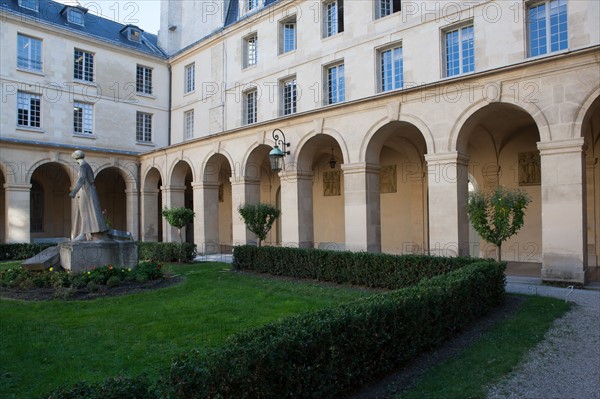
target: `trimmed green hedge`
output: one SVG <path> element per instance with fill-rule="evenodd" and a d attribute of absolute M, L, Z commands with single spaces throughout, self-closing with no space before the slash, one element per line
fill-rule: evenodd
<path fill-rule="evenodd" d="M 192 262 L 197 253 L 196 250 L 196 244 L 186 243 L 181 244 L 172 242 L 138 242 L 138 252 L 140 260 L 149 259 L 154 259 L 163 262 L 178 262 L 180 251 L 184 252 L 182 258 L 184 262 Z"/>
<path fill-rule="evenodd" d="M 47 398 L 63 399 L 114 397 L 113 392 L 118 392 L 122 399 L 189 398 L 314 398 L 339 397 L 406 363 L 417 355 L 450 337 L 474 319 L 502 302 L 504 295 L 504 264 L 485 259 L 442 275 L 422 280 L 418 285 L 383 294 L 378 294 L 342 305 L 283 319 L 230 337 L 222 347 L 202 352 L 194 351 L 178 356 L 173 362 L 169 373 L 163 375 L 154 383 L 138 378 L 124 378 L 110 379 L 102 384 L 81 384 L 70 389 L 57 390 Z"/>
<path fill-rule="evenodd" d="M 237 270 L 244 270 L 298 278 L 306 278 L 338 283 L 347 283 L 369 287 L 395 289 L 414 285 L 423 279 L 442 274 L 455 270 L 477 261 L 477 259 L 468 257 L 438 257 L 422 255 L 397 255 L 306 249 L 277 247 L 235 246 L 233 254 L 233 268 Z"/>
<path fill-rule="evenodd" d="M 170 383 L 179 398 L 328 398 L 340 396 L 390 371 L 451 336 L 474 319 L 502 301 L 504 293 L 504 265 L 491 261 L 481 261 L 444 275 L 425 280 L 416 286 L 362 299 L 343 305 L 292 317 L 235 335 L 228 340 L 222 348 L 203 353 L 193 352 L 180 356 L 173 361 L 170 374 Z"/>
<path fill-rule="evenodd" d="M 55 246 L 57 244 L 45 244 L 23 243 L 2 243 L 0 246 L 0 261 L 17 260 L 22 260 L 30 258 L 34 256 L 45 249 L 49 247 Z"/>
<path fill-rule="evenodd" d="M 148 260 L 153 259 L 162 262 L 176 262 L 179 258 L 179 250 L 183 251 L 183 258 L 185 262 L 192 262 L 196 255 L 196 245 L 187 243 L 182 244 L 176 243 L 154 242 L 137 242 L 139 259 L 142 260 Z M 55 244 L 10 243 L 12 244 L 0 244 L 0 261 L 17 260 L 23 260 L 34 256 L 43 250 L 49 247 L 57 245 Z"/>

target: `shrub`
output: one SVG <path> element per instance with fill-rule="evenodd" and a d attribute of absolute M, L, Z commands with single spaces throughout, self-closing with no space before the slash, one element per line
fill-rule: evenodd
<path fill-rule="evenodd" d="M 502 300 L 504 289 L 504 265 L 489 261 L 483 261 L 432 279 L 424 280 L 416 286 L 357 300 L 347 304 L 287 318 L 253 330 L 246 331 L 229 338 L 222 348 L 203 353 L 195 351 L 177 357 L 171 366 L 170 383 L 181 398 L 233 397 L 238 398 L 310 398 L 337 397 L 405 363 L 419 353 L 439 343 Z"/>
<path fill-rule="evenodd" d="M 181 258 L 185 262 L 192 262 L 196 255 L 196 244 L 186 243 L 181 244 L 177 243 L 151 242 L 138 242 L 138 252 L 140 260 L 148 260 L 153 259 L 162 262 L 173 262 L 177 261 Z"/>
<path fill-rule="evenodd" d="M 349 283 L 362 286 L 393 289 L 414 285 L 423 279 L 455 270 L 478 260 L 466 257 L 436 257 L 421 255 L 397 255 L 349 252 L 308 249 L 273 247 L 235 246 L 233 257 L 233 268 L 239 270 L 245 270 L 299 278 L 306 278 L 338 283 Z"/>
<path fill-rule="evenodd" d="M 0 246 L 0 261 L 15 260 L 22 260 L 30 258 L 34 256 L 45 249 L 49 247 L 55 246 L 55 244 L 44 244 L 22 243 L 2 243 Z"/>

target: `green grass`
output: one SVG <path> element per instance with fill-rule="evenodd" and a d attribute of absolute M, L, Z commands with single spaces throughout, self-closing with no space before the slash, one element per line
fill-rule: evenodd
<path fill-rule="evenodd" d="M 221 345 L 226 337 L 236 332 L 264 324 L 282 317 L 340 303 L 371 294 L 367 291 L 316 284 L 281 281 L 227 272 L 229 265 L 217 263 L 184 266 L 166 265 L 164 269 L 186 275 L 186 281 L 180 285 L 151 292 L 87 301 L 68 301 L 29 302 L 6 300 L 0 300 L 0 397 L 4 399 L 37 396 L 63 384 L 72 384 L 80 380 L 99 381 L 121 373 L 134 375 L 144 372 L 157 376 L 158 370 L 168 368 L 172 356 L 192 348 L 203 348 Z M 17 267 L 21 262 L 0 263 L 0 269 Z"/>
<path fill-rule="evenodd" d="M 525 301 L 514 316 L 500 322 L 468 348 L 463 351 L 456 357 L 439 364 L 427 372 L 414 388 L 397 397 L 399 399 L 474 399 L 485 398 L 487 388 L 500 380 L 513 370 L 524 357 L 528 351 L 541 341 L 554 320 L 563 315 L 571 306 L 563 301 L 551 298 L 539 297 L 526 297 Z"/>

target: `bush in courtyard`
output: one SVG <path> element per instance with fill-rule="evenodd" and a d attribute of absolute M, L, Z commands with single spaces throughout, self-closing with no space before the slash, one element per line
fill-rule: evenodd
<path fill-rule="evenodd" d="M 421 255 L 397 255 L 347 252 L 310 249 L 274 247 L 235 246 L 233 256 L 233 268 L 239 270 L 247 270 L 297 278 L 306 278 L 338 283 L 348 283 L 361 286 L 395 289 L 416 284 L 422 279 L 445 273 L 460 268 L 478 260 L 470 257 L 436 257 Z"/>
<path fill-rule="evenodd" d="M 154 259 L 160 262 L 172 262 L 179 261 L 180 258 L 184 262 L 192 262 L 196 255 L 196 245 L 191 243 L 183 243 L 181 244 L 177 243 L 155 242 L 138 242 L 138 254 L 140 260 L 145 260 Z"/>
<path fill-rule="evenodd" d="M 258 204 L 245 204 L 239 207 L 238 211 L 248 230 L 255 234 L 258 238 L 258 246 L 261 247 L 262 243 L 265 239 L 273 224 L 277 220 L 281 214 L 281 211 L 269 204 L 262 203 Z"/>
<path fill-rule="evenodd" d="M 502 301 L 504 292 L 504 265 L 490 261 L 482 261 L 444 275 L 424 280 L 416 286 L 357 300 L 343 305 L 286 318 L 259 328 L 242 332 L 228 339 L 222 348 L 206 352 L 193 351 L 177 357 L 173 362 L 170 374 L 170 383 L 181 398 L 233 397 L 238 398 L 313 398 L 340 397 L 357 387 L 404 364 L 418 354 L 438 344 Z"/>
<path fill-rule="evenodd" d="M 2 243 L 0 246 L 0 261 L 15 260 L 22 260 L 30 258 L 34 256 L 45 249 L 56 245 L 54 244 L 45 244 L 23 243 Z"/>

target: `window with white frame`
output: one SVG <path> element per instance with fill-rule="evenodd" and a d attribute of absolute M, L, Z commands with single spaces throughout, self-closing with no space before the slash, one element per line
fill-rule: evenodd
<path fill-rule="evenodd" d="M 295 50 L 297 45 L 297 27 L 296 16 L 294 16 L 281 21 L 279 26 L 280 32 L 279 36 L 280 38 L 280 44 L 279 53 L 284 54 Z"/>
<path fill-rule="evenodd" d="M 257 122 L 257 90 L 255 89 L 244 92 L 244 108 L 243 112 L 244 116 L 244 124 L 252 124 Z"/>
<path fill-rule="evenodd" d="M 323 2 L 323 36 L 324 38 L 332 36 L 344 31 L 344 9 L 343 0 L 328 0 Z"/>
<path fill-rule="evenodd" d="M 136 140 L 139 142 L 152 142 L 152 114 L 138 111 L 136 117 Z"/>
<path fill-rule="evenodd" d="M 83 26 L 85 25 L 84 20 L 84 13 L 80 10 L 76 8 L 72 7 L 69 7 L 67 11 L 67 18 L 68 22 L 79 25 Z"/>
<path fill-rule="evenodd" d="M 247 0 L 246 5 L 247 11 L 251 11 L 257 9 L 259 6 L 259 0 Z"/>
<path fill-rule="evenodd" d="M 40 128 L 41 124 L 41 97 L 35 94 L 19 91 L 17 92 L 17 125 L 21 127 Z"/>
<path fill-rule="evenodd" d="M 473 25 L 469 25 L 444 31 L 445 69 L 445 76 L 448 77 L 473 72 L 475 68 L 474 41 L 474 29 Z"/>
<path fill-rule="evenodd" d="M 403 79 L 403 49 L 401 45 L 398 45 L 394 47 L 383 49 L 379 51 L 379 89 L 381 92 L 402 88 L 404 84 Z"/>
<path fill-rule="evenodd" d="M 43 64 L 42 61 L 42 40 L 23 35 L 18 33 L 18 41 L 17 45 L 18 49 L 17 54 L 17 68 L 40 72 L 41 72 Z"/>
<path fill-rule="evenodd" d="M 338 63 L 326 67 L 326 91 L 327 95 L 325 103 L 328 104 L 334 104 L 345 101 L 345 88 L 344 63 Z"/>
<path fill-rule="evenodd" d="M 145 66 L 141 65 L 137 65 L 136 72 L 136 91 L 139 93 L 151 95 L 152 93 L 152 68 Z"/>
<path fill-rule="evenodd" d="M 78 102 L 74 102 L 73 111 L 73 130 L 75 134 L 88 135 L 93 135 L 93 105 L 88 103 Z"/>
<path fill-rule="evenodd" d="M 298 92 L 296 78 L 292 77 L 285 80 L 281 81 L 280 85 L 281 99 L 281 115 L 290 115 L 296 113 L 297 107 Z"/>
<path fill-rule="evenodd" d="M 184 78 L 184 93 L 189 93 L 195 90 L 195 63 L 193 63 L 186 66 L 185 65 Z"/>
<path fill-rule="evenodd" d="M 19 0 L 18 4 L 19 4 L 20 7 L 32 10 L 37 12 L 38 10 L 38 0 Z"/>
<path fill-rule="evenodd" d="M 533 57 L 562 50 L 568 48 L 568 27 L 567 0 L 552 0 L 533 3 L 528 7 L 528 15 L 527 19 L 528 31 L 528 56 Z"/>
<path fill-rule="evenodd" d="M 74 49 L 74 79 L 79 80 L 90 82 L 94 82 L 94 54 L 80 49 Z"/>
<path fill-rule="evenodd" d="M 258 37 L 256 33 L 253 33 L 243 39 L 244 49 L 244 68 L 256 65 L 258 61 Z"/>
<path fill-rule="evenodd" d="M 190 139 L 194 137 L 194 109 L 184 112 L 184 133 L 185 139 Z"/>
<path fill-rule="evenodd" d="M 392 14 L 401 11 L 401 0 L 376 0 L 376 18 L 381 18 Z"/>

